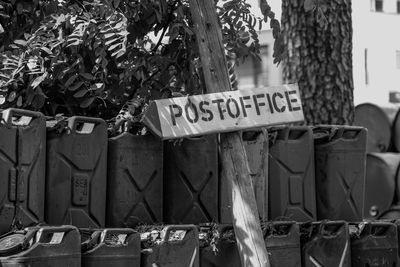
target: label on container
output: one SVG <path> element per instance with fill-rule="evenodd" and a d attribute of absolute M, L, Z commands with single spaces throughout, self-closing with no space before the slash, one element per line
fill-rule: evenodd
<path fill-rule="evenodd" d="M 88 205 L 89 183 L 87 175 L 81 174 L 74 174 L 73 179 L 72 184 L 73 182 L 72 198 L 73 204 L 76 205 L 83 206 Z"/>

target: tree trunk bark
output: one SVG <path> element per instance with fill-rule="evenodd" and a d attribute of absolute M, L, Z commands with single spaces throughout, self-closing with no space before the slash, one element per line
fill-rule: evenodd
<path fill-rule="evenodd" d="M 319 0 L 317 5 L 313 11 L 307 12 L 304 7 L 304 0 L 296 1 L 282 0 L 282 31 L 284 47 L 284 53 L 282 57 L 284 80 L 291 83 L 298 82 L 301 94 L 306 124 L 352 124 L 354 117 L 352 60 L 352 35 L 351 0 Z"/>

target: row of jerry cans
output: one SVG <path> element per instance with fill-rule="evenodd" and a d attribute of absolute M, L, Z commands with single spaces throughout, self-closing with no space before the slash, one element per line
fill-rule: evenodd
<path fill-rule="evenodd" d="M 395 223 L 380 221 L 374 221 L 359 223 L 348 223 L 344 221 L 324 221 L 304 223 L 288 222 L 270 222 L 264 230 L 264 237 L 271 267 L 278 267 L 282 266 L 289 267 L 339 266 L 343 267 L 388 266 L 400 266 L 399 255 L 399 243 L 398 236 L 399 222 Z M 239 254 L 235 242 L 222 240 L 217 244 L 218 254 L 213 253 L 209 247 L 201 250 L 201 267 L 217 267 L 228 266 L 237 267 L 241 266 Z"/>
<path fill-rule="evenodd" d="M 77 267 L 84 266 L 91 267 L 112 266 L 116 267 L 135 266 L 140 266 L 140 235 L 131 229 L 100 229 L 84 230 L 82 234 L 75 226 L 66 225 L 62 226 L 35 226 L 12 232 L 3 235 L 0 239 L 0 266 L 16 266 L 20 267 L 24 266 L 37 267 L 55 266 L 62 267 Z"/>
<path fill-rule="evenodd" d="M 46 119 L 41 113 L 17 109 L 8 109 L 1 112 L 2 121 L 0 125 L 0 199 L 0 233 L 4 233 L 10 230 L 11 226 L 17 227 L 33 225 L 45 221 L 52 225 L 69 224 L 85 227 L 99 227 L 105 225 L 105 221 L 107 157 L 107 126 L 104 120 L 94 118 L 80 117 L 73 117 L 65 121 L 64 129 L 46 130 Z"/>
<path fill-rule="evenodd" d="M 181 142 L 164 142 L 152 136 L 137 136 L 127 133 L 107 139 L 107 125 L 102 119 L 82 117 L 71 117 L 55 127 L 48 127 L 46 134 L 46 120 L 40 113 L 16 109 L 9 109 L 2 112 L 3 121 L 0 125 L 0 156 L 1 187 L 0 232 L 7 232 L 12 224 L 19 223 L 25 226 L 44 221 L 52 225 L 69 224 L 81 227 L 133 227 L 139 223 L 165 222 L 170 224 L 214 222 L 232 223 L 226 183 L 219 175 L 218 152 L 218 136 L 214 135 L 185 139 Z M 314 127 L 290 126 L 244 132 L 243 137 L 260 217 L 272 220 L 282 217 L 292 220 L 305 221 L 316 219 L 342 219 L 354 221 L 363 219 L 363 205 L 365 166 L 365 152 L 366 132 L 364 128 L 327 126 Z"/>
<path fill-rule="evenodd" d="M 231 226 L 218 226 L 219 238 L 216 243 L 217 252 L 213 251 L 209 245 L 200 245 L 201 233 L 210 232 L 209 226 L 181 225 L 171 225 L 166 227 L 160 232 L 156 231 L 157 237 L 151 240 L 159 240 L 148 245 L 148 233 L 142 235 L 129 228 L 121 229 L 79 229 L 73 226 L 36 226 L 9 233 L 0 238 L 0 266 L 18 266 L 43 267 L 47 266 L 72 267 L 86 266 L 90 267 L 113 266 L 132 266 L 151 267 L 155 266 L 170 267 L 206 267 L 241 266 L 239 254 L 234 238 Z M 310 266 L 361 266 L 399 266 L 399 249 L 398 230 L 400 226 L 400 222 L 373 221 L 360 223 L 349 223 L 342 221 L 326 221 L 302 223 L 278 221 L 266 223 L 263 230 L 265 243 L 269 256 L 270 266 L 275 267 L 285 266 L 289 267 Z M 231 231 L 230 235 L 225 233 Z"/>
<path fill-rule="evenodd" d="M 242 139 L 246 152 L 260 218 L 267 220 L 285 219 L 299 221 L 307 221 L 319 219 L 358 221 L 365 218 L 364 203 L 366 155 L 366 129 L 361 127 L 339 126 L 320 126 L 316 127 L 298 126 L 286 126 L 243 132 Z M 213 135 L 184 139 L 180 142 L 161 142 L 151 136 L 135 136 L 126 133 L 109 139 L 109 177 L 113 177 L 109 182 L 109 226 L 118 227 L 131 227 L 144 219 L 146 223 L 155 223 L 161 218 L 167 223 L 194 223 L 213 222 L 232 223 L 231 206 L 228 199 L 227 182 L 219 175 L 221 168 L 218 163 L 218 135 Z M 164 165 L 160 170 L 156 167 L 155 162 Z M 143 168 L 142 162 L 149 164 L 150 168 Z M 156 193 L 164 197 L 155 198 Z M 126 161 L 117 160 L 124 157 Z"/>
<path fill-rule="evenodd" d="M 141 240 L 141 234 L 129 228 L 87 229 L 79 229 L 74 226 L 65 225 L 63 226 L 35 226 L 8 233 L 0 237 L 0 266 L 31 267 L 100 267 L 104 266 L 123 267 L 130 266 L 135 267 L 151 267 L 155 266 L 172 267 L 199 267 L 200 260 L 198 227 L 194 225 L 170 225 L 165 227 L 159 240 L 150 246 L 145 245 L 147 241 L 146 236 Z"/>

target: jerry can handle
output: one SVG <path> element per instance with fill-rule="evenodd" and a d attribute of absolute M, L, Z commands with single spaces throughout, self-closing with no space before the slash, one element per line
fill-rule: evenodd
<path fill-rule="evenodd" d="M 343 131 L 342 138 L 348 140 L 353 140 L 357 138 L 364 129 L 365 128 L 357 127 L 352 127 L 348 128 L 344 128 Z"/>
<path fill-rule="evenodd" d="M 94 247 L 98 245 L 100 242 L 99 243 L 99 238 L 101 235 L 102 231 L 100 230 L 94 230 L 91 234 L 91 236 L 85 241 L 81 243 L 82 252 L 89 250 Z"/>
<path fill-rule="evenodd" d="M 26 248 L 30 246 L 29 245 L 30 241 L 34 238 L 39 229 L 29 229 L 26 234 L 25 237 L 25 238 L 22 244 L 22 248 Z"/>
<path fill-rule="evenodd" d="M 133 229 L 129 228 L 109 228 L 102 230 L 101 233 L 100 243 L 105 243 L 105 240 L 108 234 L 112 234 L 125 235 L 124 239 L 125 240 L 121 241 L 124 245 L 127 241 L 129 236 L 136 233 Z"/>
<path fill-rule="evenodd" d="M 100 124 L 104 122 L 102 119 L 98 118 L 79 116 L 74 116 L 68 119 L 68 126 L 70 129 L 72 133 L 84 134 L 88 134 L 92 133 L 96 125 Z M 78 125 L 79 126 L 82 125 L 82 129 L 78 129 Z"/>
<path fill-rule="evenodd" d="M 293 127 L 285 126 L 281 128 L 276 129 L 278 133 L 276 139 L 279 140 L 285 140 L 283 141 L 292 140 L 297 140 L 304 136 L 309 130 L 309 128 L 307 127 L 295 126 Z"/>
<path fill-rule="evenodd" d="M 197 226 L 193 225 L 169 225 L 164 228 L 164 234 L 162 238 L 162 241 L 166 242 L 169 241 L 169 236 L 170 238 L 171 231 L 187 231 L 185 234 L 184 238 L 181 240 L 184 240 L 188 233 L 189 232 L 193 232 L 195 237 L 198 238 L 198 231 Z"/>
<path fill-rule="evenodd" d="M 299 127 L 289 128 L 289 130 L 287 134 L 287 140 L 297 140 L 302 138 L 309 130 L 310 129 L 306 126 L 307 127 Z"/>
<path fill-rule="evenodd" d="M 282 236 L 287 236 L 291 234 L 293 230 L 293 228 L 296 224 L 296 222 L 292 221 L 275 221 L 277 222 L 272 222 L 272 225 L 275 231 L 279 226 L 286 226 L 287 228 L 287 232 L 283 234 L 278 234 L 276 235 Z M 273 234 L 275 235 L 277 234 Z"/>
<path fill-rule="evenodd" d="M 38 118 L 43 117 L 42 113 L 29 110 L 20 109 L 14 108 L 9 108 L 7 109 L 2 111 L 2 119 L 7 123 L 11 125 L 15 125 L 24 126 L 28 125 L 33 121 L 31 120 Z M 13 121 L 13 118 L 16 118 L 16 116 L 21 116 L 20 121 L 16 122 L 17 121 Z"/>
<path fill-rule="evenodd" d="M 345 227 L 346 223 L 345 221 L 328 221 L 324 222 L 325 221 L 321 222 L 319 229 L 318 229 L 320 234 L 323 236 L 328 237 L 335 237 L 340 234 L 342 228 Z M 329 230 L 329 227 L 332 226 L 336 227 L 335 231 Z"/>
<path fill-rule="evenodd" d="M 367 234 L 371 235 L 375 237 L 385 237 L 390 236 L 395 233 L 389 233 L 390 229 L 395 230 L 398 228 L 392 223 L 388 222 L 382 222 L 369 222 L 366 228 Z"/>
<path fill-rule="evenodd" d="M 58 226 L 60 227 L 52 226 L 48 226 L 42 227 L 37 230 L 37 234 L 39 235 L 37 242 L 37 243 L 54 244 L 54 245 L 61 244 L 64 240 L 65 235 L 66 233 L 74 230 L 78 231 L 76 227 L 67 225 L 63 226 Z M 43 239 L 45 234 L 54 234 L 49 242 L 45 242 Z"/>
<path fill-rule="evenodd" d="M 290 131 L 290 127 L 289 126 L 285 126 L 279 129 L 278 127 L 276 138 L 276 140 L 288 140 Z"/>
<path fill-rule="evenodd" d="M 296 222 L 292 221 L 272 221 L 265 224 L 265 227 L 263 235 L 264 235 L 264 238 L 274 236 L 287 236 L 291 235 L 293 231 L 293 226 L 294 228 L 296 226 Z M 287 228 L 284 230 L 286 231 L 277 233 L 277 229 L 281 226 L 283 226 Z"/>
<path fill-rule="evenodd" d="M 204 135 L 199 135 L 195 136 L 185 137 L 185 139 L 192 141 L 204 141 L 206 140 Z"/>

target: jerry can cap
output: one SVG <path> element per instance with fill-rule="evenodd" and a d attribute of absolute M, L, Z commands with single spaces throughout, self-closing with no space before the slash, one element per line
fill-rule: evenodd
<path fill-rule="evenodd" d="M 328 142 L 331 140 L 332 134 L 330 130 L 330 129 L 323 128 L 319 127 L 315 127 L 313 130 L 313 135 L 314 143 L 318 145 L 319 144 L 323 144 Z"/>
<path fill-rule="evenodd" d="M 15 233 L 0 239 L 0 255 L 2 256 L 12 254 L 22 249 L 22 246 L 25 239 L 25 235 L 20 233 Z"/>

